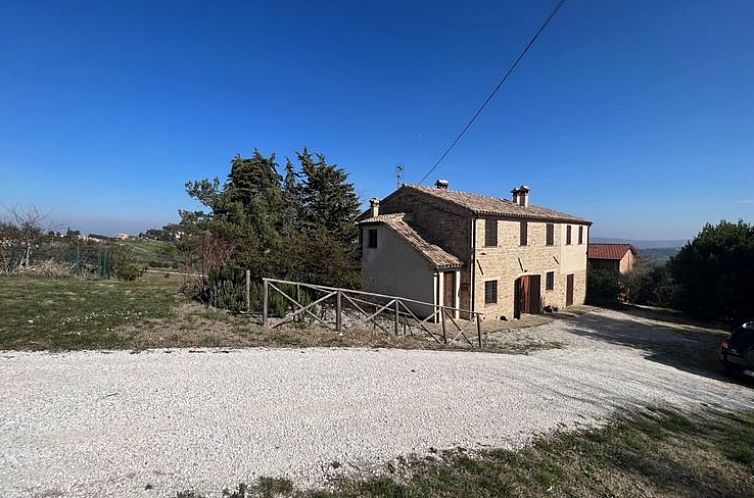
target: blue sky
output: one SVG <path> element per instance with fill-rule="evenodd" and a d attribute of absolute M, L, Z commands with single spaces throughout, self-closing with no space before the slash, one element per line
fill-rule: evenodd
<path fill-rule="evenodd" d="M 554 1 L 476 2 L 333 2 L 160 2 L 1 1 L 0 6 L 0 204 L 32 204 L 51 211 L 56 222 L 94 232 L 136 231 L 177 220 L 176 209 L 194 207 L 182 189 L 186 180 L 227 175 L 231 157 L 254 150 L 288 156 L 305 145 L 348 170 L 362 199 L 385 196 L 395 188 L 394 166 L 404 164 L 406 182 L 418 182 L 462 127 L 554 5 Z M 512 186 L 526 182 L 532 189 L 532 202 L 591 218 L 596 236 L 671 240 L 693 236 L 706 221 L 743 218 L 751 222 L 754 212 L 754 34 L 754 1 L 587 1 L 569 0 L 466 136 L 429 179 L 448 178 L 452 188 L 506 196 Z"/>

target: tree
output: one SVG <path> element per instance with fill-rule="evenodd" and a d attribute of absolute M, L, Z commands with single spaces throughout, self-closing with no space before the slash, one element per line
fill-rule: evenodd
<path fill-rule="evenodd" d="M 677 285 L 677 305 L 680 310 L 704 319 L 719 319 L 733 324 L 742 320 L 754 318 L 754 299 L 751 298 L 754 279 L 754 226 L 740 220 L 734 224 L 723 220 L 716 226 L 707 223 L 693 241 L 687 243 L 670 262 L 670 269 L 673 279 Z"/>
<path fill-rule="evenodd" d="M 274 154 L 268 157 L 255 150 L 251 157 L 236 156 L 231 162 L 231 169 L 226 181 L 204 179 L 186 183 L 187 194 L 204 205 L 201 211 L 180 211 L 182 238 L 179 245 L 187 256 L 187 267 L 200 268 L 203 275 L 230 275 L 230 271 L 215 271 L 221 266 L 250 270 L 254 280 L 259 281 L 263 277 L 300 279 L 311 283 L 353 285 L 358 283 L 358 235 L 355 220 L 359 212 L 359 201 L 345 171 L 335 165 L 327 163 L 324 155 L 311 153 L 306 149 L 297 154 L 299 170 L 290 159 L 286 161 L 285 176 L 280 176 Z M 214 256 L 212 264 L 207 264 L 207 243 L 219 249 L 208 251 Z"/>

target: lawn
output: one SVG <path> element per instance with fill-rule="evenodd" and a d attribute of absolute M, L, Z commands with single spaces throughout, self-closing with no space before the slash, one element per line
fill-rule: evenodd
<path fill-rule="evenodd" d="M 74 278 L 48 278 L 28 276 L 0 276 L 0 349 L 81 349 L 126 348 L 133 346 L 127 336 L 115 332 L 118 327 L 143 324 L 148 320 L 169 318 L 175 314 L 175 308 L 178 302 L 175 296 L 179 285 L 177 278 L 171 275 L 166 278 L 163 274 L 150 274 L 137 282 L 105 281 L 93 281 Z"/>
<path fill-rule="evenodd" d="M 291 482 L 284 478 L 263 478 L 249 485 L 237 486 L 223 495 L 233 498 L 268 497 L 323 498 L 392 498 L 455 497 L 478 498 L 505 497 L 677 497 L 742 498 L 754 496 L 754 412 L 734 414 L 709 412 L 690 414 L 660 410 L 646 410 L 619 417 L 600 428 L 543 437 L 522 451 L 492 450 L 474 453 L 461 449 L 439 453 L 427 458 L 409 458 L 387 467 L 382 477 L 350 478 L 334 482 L 328 490 L 296 490 Z M 178 494 L 177 498 L 201 498 L 201 494 L 188 490 Z"/>

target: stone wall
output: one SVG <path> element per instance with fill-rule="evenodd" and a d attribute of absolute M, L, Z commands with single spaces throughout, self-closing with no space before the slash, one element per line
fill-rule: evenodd
<path fill-rule="evenodd" d="M 546 223 L 529 221 L 527 246 L 520 246 L 520 222 L 502 219 L 498 220 L 498 245 L 494 247 L 485 247 L 485 222 L 482 218 L 477 222 L 476 238 L 477 250 L 475 310 L 485 313 L 486 319 L 513 318 L 514 310 L 515 282 L 519 277 L 527 275 L 540 275 L 542 306 L 566 307 L 566 280 L 569 273 L 574 274 L 574 304 L 583 304 L 586 293 L 586 272 L 587 260 L 586 255 L 588 226 L 584 226 L 584 235 L 582 244 L 578 244 L 578 226 L 573 224 L 572 245 L 565 245 L 565 224 L 554 224 L 554 245 L 546 246 Z M 493 304 L 485 304 L 485 283 L 489 280 L 496 280 L 498 288 L 498 302 Z M 546 272 L 554 271 L 554 288 L 546 291 Z"/>

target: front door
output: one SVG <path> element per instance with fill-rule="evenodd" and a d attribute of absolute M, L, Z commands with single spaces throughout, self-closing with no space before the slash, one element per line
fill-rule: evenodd
<path fill-rule="evenodd" d="M 540 312 L 541 301 L 540 290 L 540 275 L 528 275 L 521 277 L 515 281 L 514 294 L 514 318 L 520 318 L 521 314 L 525 313 L 532 314 L 536 314 Z"/>
<path fill-rule="evenodd" d="M 567 274 L 566 297 L 566 306 L 570 306 L 573 304 L 574 292 L 574 274 Z"/>
<path fill-rule="evenodd" d="M 455 277 L 457 272 L 452 271 L 450 272 L 443 272 L 443 298 L 442 305 L 452 307 L 457 307 L 455 301 L 455 295 L 456 281 Z"/>

